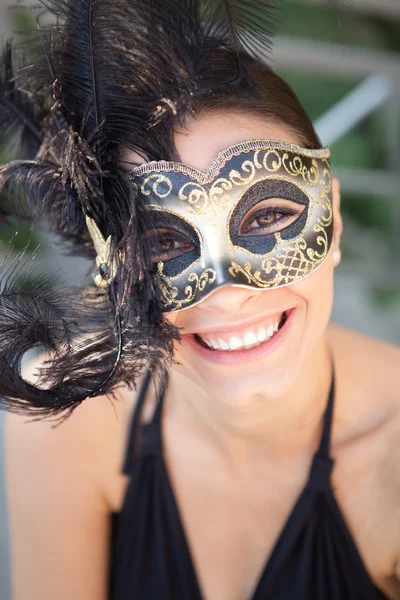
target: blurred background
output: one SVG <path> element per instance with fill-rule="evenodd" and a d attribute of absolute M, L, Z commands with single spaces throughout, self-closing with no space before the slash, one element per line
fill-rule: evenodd
<path fill-rule="evenodd" d="M 276 71 L 292 86 L 313 120 L 323 144 L 331 146 L 333 173 L 341 182 L 344 231 L 342 238 L 342 261 L 335 273 L 335 298 L 332 321 L 374 337 L 400 344 L 400 32 L 400 0 L 331 0 L 330 7 L 328 0 L 284 0 L 280 33 L 276 38 L 272 63 Z M 49 256 L 43 263 L 43 268 L 51 267 L 54 273 L 65 275 L 66 284 L 89 282 L 92 265 L 84 260 L 63 256 L 58 249 L 57 240 L 44 229 L 31 232 L 28 225 L 17 225 L 19 233 L 15 240 L 15 251 L 28 246 L 28 253 L 38 248 L 38 258 Z M 0 0 L 0 35 L 3 41 L 9 35 L 34 26 L 33 16 L 24 11 L 8 9 L 9 0 Z M 4 229 L 0 231 L 0 260 L 7 250 L 7 243 L 14 231 Z M 3 150 L 0 157 L 4 162 L 8 158 Z M 332 10 L 332 4 L 340 7 Z"/>

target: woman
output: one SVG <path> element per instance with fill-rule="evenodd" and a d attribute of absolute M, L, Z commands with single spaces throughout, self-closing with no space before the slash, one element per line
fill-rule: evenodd
<path fill-rule="evenodd" d="M 119 159 L 137 199 L 141 247 L 156 288 L 168 333 L 179 329 L 180 339 L 174 339 L 174 361 L 157 389 L 151 383 L 155 373 L 142 368 L 138 394 L 125 386 L 119 389 L 115 418 L 105 395 L 86 399 L 55 432 L 43 421 L 27 424 L 17 415 L 7 414 L 6 447 L 14 598 L 123 599 L 127 598 L 238 599 L 290 598 L 347 599 L 400 598 L 399 563 L 400 554 L 398 461 L 399 395 L 396 378 L 400 354 L 398 348 L 329 323 L 333 297 L 333 270 L 340 261 L 341 222 L 339 184 L 330 174 L 328 149 L 322 149 L 310 122 L 292 91 L 278 76 L 253 58 L 241 57 L 246 76 L 233 87 L 195 96 L 188 110 L 180 110 L 179 99 L 164 96 L 157 115 L 170 113 L 174 156 L 153 154 L 121 143 Z M 86 221 L 98 254 L 99 286 L 112 286 L 115 271 L 98 227 L 90 218 Z M 207 56 L 207 79 L 216 81 L 224 56 L 223 71 L 232 81 L 237 65 L 234 52 Z M 146 312 L 137 315 L 142 327 Z M 197 83 L 205 78 L 194 72 Z"/>

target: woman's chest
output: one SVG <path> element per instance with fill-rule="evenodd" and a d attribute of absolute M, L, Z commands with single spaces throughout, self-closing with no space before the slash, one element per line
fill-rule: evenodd
<path fill-rule="evenodd" d="M 253 596 L 256 587 L 281 537 L 285 537 L 288 519 L 292 517 L 307 482 L 311 459 L 300 459 L 291 467 L 272 467 L 248 477 L 236 478 L 229 476 L 220 469 L 194 469 L 184 462 L 167 465 L 172 487 L 198 580 L 205 600 L 247 600 Z M 385 580 L 393 571 L 396 531 L 400 516 L 395 503 L 383 485 L 377 464 L 356 456 L 359 450 L 340 454 L 335 462 L 331 478 L 332 489 L 350 536 L 369 575 L 375 584 L 385 589 Z"/>
<path fill-rule="evenodd" d="M 229 476 L 221 470 L 218 474 L 208 469 L 206 479 L 203 471 L 186 472 L 186 467 L 179 468 L 176 464 L 174 469 L 169 469 L 169 477 L 184 533 L 189 546 L 191 557 L 204 600 L 247 600 L 252 597 L 274 547 L 304 485 L 304 477 L 297 475 L 291 477 L 273 470 L 255 478 L 243 477 L 236 479 Z"/>

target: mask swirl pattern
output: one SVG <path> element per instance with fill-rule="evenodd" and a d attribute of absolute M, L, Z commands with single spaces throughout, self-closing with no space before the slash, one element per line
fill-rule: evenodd
<path fill-rule="evenodd" d="M 260 288 L 266 290 L 300 281 L 315 271 L 326 258 L 331 244 L 333 228 L 332 185 L 329 148 L 310 150 L 291 144 L 269 140 L 252 140 L 228 148 L 220 153 L 206 171 L 200 171 L 181 162 L 153 161 L 135 168 L 129 172 L 129 180 L 146 204 L 151 214 L 152 229 L 148 233 L 153 249 L 155 271 L 161 290 L 166 312 L 180 310 L 201 302 L 216 289 L 226 284 Z M 273 220 L 272 215 L 281 215 Z"/>

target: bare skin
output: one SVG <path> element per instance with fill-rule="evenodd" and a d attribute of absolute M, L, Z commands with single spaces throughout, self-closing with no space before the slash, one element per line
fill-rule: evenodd
<path fill-rule="evenodd" d="M 333 299 L 333 251 L 339 248 L 341 229 L 339 184 L 335 179 L 333 196 L 335 228 L 331 251 L 322 266 L 302 282 L 266 291 L 225 286 L 197 306 L 167 316 L 182 329 L 182 344 L 175 349 L 179 365 L 172 368 L 164 408 L 162 427 L 166 464 L 181 512 L 204 600 L 244 600 L 250 597 L 276 540 L 306 480 L 313 453 L 319 438 L 330 382 L 330 350 L 334 356 L 336 388 L 331 450 L 335 463 L 331 485 L 372 581 L 391 599 L 400 600 L 400 447 L 400 387 L 398 383 L 400 348 L 329 323 Z M 104 523 L 110 512 L 121 508 L 128 480 L 119 473 L 129 424 L 135 402 L 134 394 L 122 387 L 116 404 L 117 420 L 106 399 L 97 399 L 76 410 L 64 434 L 67 440 L 74 436 L 77 456 L 82 439 L 89 446 L 83 466 L 93 474 L 91 493 L 97 492 L 99 523 Z M 191 333 L 231 327 L 288 307 L 296 307 L 296 319 L 287 346 L 259 361 L 245 362 L 240 367 L 214 366 L 188 344 Z M 294 134 L 281 126 L 245 115 L 231 115 L 208 115 L 177 134 L 176 140 L 182 161 L 203 170 L 224 147 L 249 139 L 272 139 L 300 143 Z M 20 420 L 10 415 L 8 432 L 10 506 L 19 489 L 12 479 Z M 150 419 L 155 401 L 150 395 L 144 409 L 143 421 Z M 126 150 L 124 158 L 129 163 L 143 162 L 135 153 Z M 14 521 L 13 527 L 22 540 L 23 532 Z M 41 435 L 48 436 L 48 425 L 42 425 Z"/>

